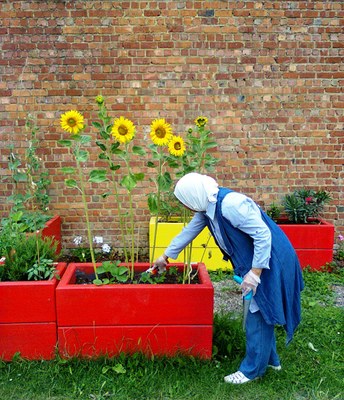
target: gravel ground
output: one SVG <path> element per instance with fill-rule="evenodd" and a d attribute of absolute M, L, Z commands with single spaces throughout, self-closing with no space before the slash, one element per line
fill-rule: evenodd
<path fill-rule="evenodd" d="M 229 279 L 218 282 L 213 282 L 214 290 L 214 312 L 227 312 L 242 313 L 242 302 L 241 291 L 236 283 Z M 335 305 L 339 307 L 344 307 L 344 286 L 338 285 L 333 285 L 332 289 L 335 293 Z"/>

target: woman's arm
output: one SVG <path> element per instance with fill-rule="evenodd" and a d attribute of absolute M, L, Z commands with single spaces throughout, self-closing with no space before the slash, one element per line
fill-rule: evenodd
<path fill-rule="evenodd" d="M 171 242 L 165 251 L 164 256 L 168 258 L 176 259 L 181 251 L 193 240 L 197 237 L 200 232 L 205 228 L 206 224 L 206 219 L 205 215 L 201 212 L 197 212 L 192 219 L 183 229 Z"/>

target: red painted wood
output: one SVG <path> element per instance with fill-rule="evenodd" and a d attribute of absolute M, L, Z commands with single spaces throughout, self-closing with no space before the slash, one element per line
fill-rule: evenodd
<path fill-rule="evenodd" d="M 42 236 L 45 237 L 51 237 L 58 241 L 58 244 L 56 253 L 59 254 L 61 251 L 61 239 L 62 241 L 61 234 L 61 218 L 60 216 L 56 216 L 52 218 L 52 219 L 48 221 L 42 231 Z"/>
<path fill-rule="evenodd" d="M 333 258 L 333 250 L 327 250 L 307 249 L 297 249 L 296 252 L 300 263 L 302 268 L 309 266 L 314 270 L 321 270 L 326 264 L 331 262 Z"/>
<path fill-rule="evenodd" d="M 23 323 L 15 324 L 0 324 L 0 358 L 6 361 L 10 361 L 16 353 L 20 353 L 21 357 L 31 360 L 45 359 L 46 360 L 53 359 L 55 355 L 57 340 L 57 336 L 56 323 L 52 322 L 48 323 L 39 323 L 27 324 Z"/>
<path fill-rule="evenodd" d="M 200 276 L 202 283 L 198 285 L 168 284 L 153 285 L 149 284 L 127 284 L 106 285 L 99 287 L 92 285 L 79 285 L 73 284 L 75 270 L 80 269 L 89 272 L 93 270 L 91 264 L 82 264 L 74 263 L 69 265 L 65 274 L 61 280 L 56 291 L 57 301 L 57 315 L 59 326 L 109 325 L 152 324 L 212 324 L 213 316 L 213 287 L 205 268 L 204 264 L 201 265 Z M 149 264 L 136 265 L 136 271 L 143 271 L 148 268 Z"/>
<path fill-rule="evenodd" d="M 89 356 L 102 353 L 114 354 L 118 352 L 119 343 L 132 343 L 133 348 L 129 347 L 127 351 L 135 351 L 140 350 L 145 352 L 149 348 L 155 354 L 173 354 L 179 350 L 187 352 L 193 349 L 193 355 L 200 354 L 204 357 L 211 357 L 212 347 L 213 301 L 214 290 L 208 274 L 204 264 L 200 264 L 199 276 L 200 284 L 115 284 L 103 286 L 87 285 L 76 285 L 74 275 L 77 268 L 90 273 L 93 269 L 91 264 L 80 264 L 69 265 L 56 290 L 58 330 L 59 334 L 59 350 L 61 354 L 77 354 Z M 135 264 L 135 270 L 143 272 L 150 266 L 146 263 Z M 141 342 L 142 346 L 136 347 Z M 90 349 L 95 349 L 93 354 Z"/>
<path fill-rule="evenodd" d="M 319 224 L 284 224 L 281 220 L 278 224 L 281 229 L 282 229 L 289 239 L 297 254 L 302 268 L 309 266 L 313 269 L 320 270 L 326 263 L 330 263 L 333 259 L 334 231 L 334 225 L 327 222 L 319 218 Z"/>
<path fill-rule="evenodd" d="M 172 356 L 181 353 L 209 359 L 212 354 L 212 348 L 210 344 L 212 343 L 212 327 L 207 325 L 184 325 L 180 326 L 176 325 L 172 325 L 168 326 L 164 325 L 149 326 L 114 326 L 76 327 L 58 328 L 59 353 L 63 357 L 97 357 L 103 355 L 114 356 L 119 355 L 121 352 L 130 353 L 141 351 L 147 355 L 165 355 Z"/>
<path fill-rule="evenodd" d="M 334 225 L 320 219 L 319 220 L 320 224 L 286 224 L 280 223 L 278 224 L 288 237 L 294 248 L 309 249 L 317 248 L 320 249 L 332 249 L 334 242 Z"/>
<path fill-rule="evenodd" d="M 0 314 L 0 324 L 5 323 L 49 322 L 56 321 L 56 310 L 55 289 L 58 283 L 58 279 L 54 278 L 52 280 L 46 281 L 27 281 L 5 282 L 0 282 L 0 297 L 1 301 Z M 66 269 L 66 263 L 58 263 L 57 270 L 61 277 Z"/>

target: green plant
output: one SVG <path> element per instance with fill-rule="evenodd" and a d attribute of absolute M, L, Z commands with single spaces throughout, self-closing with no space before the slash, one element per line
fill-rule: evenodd
<path fill-rule="evenodd" d="M 27 274 L 28 272 L 28 280 L 49 280 L 53 278 L 55 274 L 55 267 L 52 259 L 40 258 L 37 262 L 33 264 L 32 268 L 28 269 Z"/>
<path fill-rule="evenodd" d="M 338 244 L 335 253 L 335 259 L 339 261 L 344 261 L 344 236 L 340 234 L 338 236 Z"/>
<path fill-rule="evenodd" d="M 104 194 L 104 197 L 110 194 L 115 195 L 118 211 L 122 241 L 123 249 L 125 257 L 125 261 L 131 263 L 131 278 L 133 278 L 134 272 L 134 263 L 137 258 L 137 250 L 135 246 L 135 228 L 132 193 L 138 183 L 144 179 L 144 174 L 141 172 L 134 172 L 132 162 L 132 157 L 145 156 L 145 151 L 142 147 L 134 145 L 133 141 L 136 132 L 136 128 L 132 121 L 123 117 L 116 118 L 112 124 L 110 123 L 111 119 L 108 114 L 103 96 L 97 96 L 96 101 L 99 108 L 98 116 L 101 122 L 93 122 L 92 125 L 98 129 L 100 137 L 96 142 L 101 151 L 98 158 L 106 161 L 111 175 L 111 180 L 113 187 L 113 191 Z M 122 202 L 120 199 L 118 185 L 125 189 L 128 197 L 129 212 L 124 215 L 121 209 Z M 126 170 L 126 174 L 118 181 L 117 171 L 122 168 L 122 164 Z"/>
<path fill-rule="evenodd" d="M 27 149 L 22 157 L 15 152 L 15 145 L 10 145 L 10 154 L 8 160 L 8 168 L 11 174 L 9 177 L 6 177 L 2 180 L 11 182 L 13 190 L 12 195 L 7 199 L 13 204 L 8 218 L 10 219 L 14 215 L 18 223 L 29 232 L 33 232 L 44 227 L 45 223 L 51 218 L 47 213 L 50 200 L 48 192 L 48 188 L 51 182 L 48 177 L 48 171 L 44 170 L 41 159 L 37 154 L 40 142 L 38 135 L 39 130 L 32 116 L 28 115 L 25 126 L 26 134 L 26 138 L 28 145 Z"/>
<path fill-rule="evenodd" d="M 331 197 L 328 191 L 322 190 L 316 191 L 309 189 L 300 189 L 291 194 L 285 196 L 282 201 L 282 205 L 288 217 L 288 219 L 294 223 L 308 223 L 310 218 L 316 218 L 323 210 L 326 203 L 330 202 Z"/>
<path fill-rule="evenodd" d="M 269 217 L 275 221 L 277 221 L 280 216 L 281 216 L 282 208 L 281 206 L 275 203 L 272 203 L 269 207 L 266 212 Z"/>
<path fill-rule="evenodd" d="M 78 181 L 73 178 L 65 179 L 66 186 L 70 188 L 77 189 L 81 194 L 84 210 L 86 222 L 87 235 L 89 244 L 90 253 L 96 279 L 98 282 L 98 277 L 94 251 L 93 246 L 93 238 L 89 216 L 88 205 L 86 195 L 86 183 L 83 170 L 81 164 L 87 162 L 89 158 L 89 152 L 82 147 L 87 146 L 91 143 L 91 137 L 88 135 L 82 135 L 81 133 L 85 128 L 83 115 L 74 110 L 72 110 L 61 115 L 61 119 L 60 121 L 62 129 L 70 133 L 70 139 L 60 140 L 59 144 L 71 150 L 71 154 L 74 158 L 76 163 L 76 169 L 73 167 L 62 167 L 62 173 L 69 175 L 77 175 Z M 100 183 L 107 180 L 106 171 L 97 169 L 91 171 L 87 181 L 91 183 Z"/>
<path fill-rule="evenodd" d="M 0 270 L 0 281 L 16 281 L 39 280 L 44 280 L 51 279 L 54 274 L 55 268 L 53 262 L 56 257 L 56 250 L 57 244 L 51 237 L 43 238 L 41 234 L 32 234 L 28 235 L 21 233 L 11 236 L 11 243 L 7 243 L 4 249 L 5 262 L 3 266 Z"/>
<path fill-rule="evenodd" d="M 129 277 L 129 271 L 128 267 L 120 266 L 120 261 L 113 262 L 107 261 L 102 263 L 102 264 L 98 269 L 98 280 L 95 280 L 94 283 L 99 285 L 103 284 L 107 284 L 117 282 L 124 283 L 128 281 Z M 105 274 L 105 276 L 103 279 L 100 275 Z"/>

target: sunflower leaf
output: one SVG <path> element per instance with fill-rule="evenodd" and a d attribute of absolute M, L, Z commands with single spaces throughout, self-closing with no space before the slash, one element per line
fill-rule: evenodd
<path fill-rule="evenodd" d="M 75 168 L 71 167 L 65 167 L 61 168 L 61 171 L 65 174 L 74 174 L 75 172 Z"/>
<path fill-rule="evenodd" d="M 58 143 L 62 146 L 67 147 L 71 147 L 72 145 L 72 141 L 70 140 L 59 140 Z"/>
<path fill-rule="evenodd" d="M 94 170 L 90 172 L 89 181 L 90 182 L 96 183 L 100 183 L 106 181 L 107 179 L 106 174 L 106 170 Z"/>
<path fill-rule="evenodd" d="M 76 159 L 80 162 L 86 162 L 88 159 L 89 154 L 88 151 L 84 150 L 80 150 L 76 155 Z"/>
<path fill-rule="evenodd" d="M 123 178 L 120 183 L 121 183 L 121 186 L 125 187 L 130 193 L 136 186 L 137 182 L 134 176 L 135 175 L 128 175 L 124 177 Z"/>
<path fill-rule="evenodd" d="M 150 193 L 148 196 L 148 203 L 149 211 L 153 214 L 157 214 L 158 210 L 157 196 L 156 193 Z"/>
<path fill-rule="evenodd" d="M 98 122 L 92 122 L 92 126 L 96 128 L 97 129 L 102 129 L 102 124 Z"/>
<path fill-rule="evenodd" d="M 105 147 L 104 143 L 101 142 L 97 140 L 95 142 L 98 147 L 103 151 L 106 151 L 106 145 Z"/>
<path fill-rule="evenodd" d="M 146 155 L 146 153 L 144 149 L 140 146 L 133 146 L 132 148 L 132 152 L 137 155 Z"/>
<path fill-rule="evenodd" d="M 67 187 L 74 188 L 78 188 L 78 184 L 77 184 L 76 180 L 72 179 L 65 179 L 65 183 Z"/>
<path fill-rule="evenodd" d="M 81 135 L 80 137 L 80 141 L 82 144 L 86 144 L 91 142 L 91 136 L 87 135 Z"/>
<path fill-rule="evenodd" d="M 147 167 L 151 168 L 155 168 L 156 166 L 152 161 L 148 161 L 147 163 Z"/>

